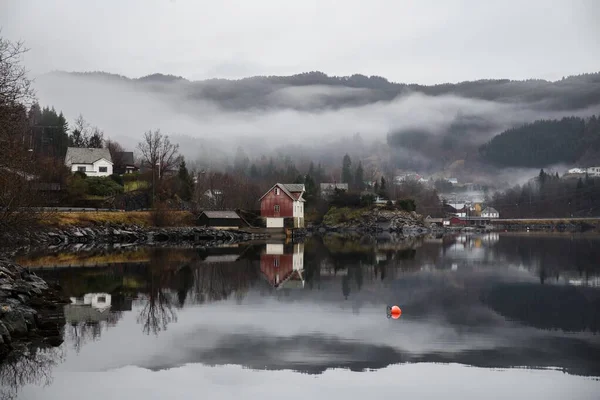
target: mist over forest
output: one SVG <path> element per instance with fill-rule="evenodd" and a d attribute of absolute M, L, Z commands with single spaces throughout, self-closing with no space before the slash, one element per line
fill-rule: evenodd
<path fill-rule="evenodd" d="M 338 165 L 346 153 L 388 170 L 400 169 L 431 173 L 443 171 L 458 163 L 470 174 L 497 174 L 499 167 L 529 168 L 510 170 L 513 183 L 521 171 L 528 174 L 541 166 L 551 168 L 555 165 L 500 165 L 482 159 L 479 149 L 500 133 L 541 119 L 549 120 L 572 116 L 586 118 L 600 113 L 600 73 L 567 77 L 555 82 L 533 79 L 525 81 L 485 80 L 428 86 L 390 82 L 383 77 L 356 75 L 334 78 L 318 71 L 290 76 L 253 77 L 237 80 L 216 79 L 201 81 L 190 81 L 180 77 L 156 74 L 136 79 L 101 72 L 81 73 L 54 72 L 37 77 L 34 84 L 40 104 L 49 104 L 62 111 L 70 123 L 80 114 L 104 131 L 106 136 L 133 150 L 146 130 L 158 128 L 180 144 L 181 152 L 191 164 L 200 167 L 229 165 L 240 147 L 251 158 L 288 156 L 296 162 L 309 161 L 321 162 L 325 165 Z"/>

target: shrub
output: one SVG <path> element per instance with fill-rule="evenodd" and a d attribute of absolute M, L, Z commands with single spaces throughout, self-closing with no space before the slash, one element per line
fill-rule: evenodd
<path fill-rule="evenodd" d="M 340 207 L 361 207 L 362 203 L 361 202 L 361 196 L 357 194 L 350 194 L 344 191 L 340 191 L 336 190 L 335 194 L 332 197 L 330 203 L 331 206 Z"/>
<path fill-rule="evenodd" d="M 124 188 L 109 177 L 108 178 L 98 177 L 91 177 L 85 180 L 88 185 L 88 189 L 87 193 L 90 195 L 101 196 L 112 196 L 118 194 L 123 193 Z"/>
<path fill-rule="evenodd" d="M 115 182 L 121 186 L 124 186 L 124 181 L 123 177 L 117 174 L 112 174 L 111 176 L 110 174 L 110 179 L 111 179 Z"/>
<path fill-rule="evenodd" d="M 87 178 L 87 174 L 84 172 L 80 171 L 76 171 L 73 176 L 83 179 L 85 179 Z"/>
<path fill-rule="evenodd" d="M 370 206 L 373 204 L 374 204 L 376 198 L 375 195 L 371 194 L 368 194 L 361 196 L 360 202 L 361 200 L 361 206 L 365 207 Z"/>
<path fill-rule="evenodd" d="M 88 183 L 86 179 L 85 180 L 85 174 L 83 174 L 84 177 L 82 177 L 80 172 L 76 172 L 73 176 L 68 179 L 67 194 L 69 199 L 75 199 L 83 197 L 88 191 Z"/>
<path fill-rule="evenodd" d="M 414 199 L 400 199 L 402 200 L 397 200 L 396 204 L 399 209 L 405 211 L 411 212 L 416 210 L 416 205 Z"/>
<path fill-rule="evenodd" d="M 134 172 L 136 173 L 126 174 L 125 174 L 122 176 L 121 177 L 124 183 L 127 182 L 132 182 L 137 181 L 141 179 L 140 173 L 138 172 Z"/>

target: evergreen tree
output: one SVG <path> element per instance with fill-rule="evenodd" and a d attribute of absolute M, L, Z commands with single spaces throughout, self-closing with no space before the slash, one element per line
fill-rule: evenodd
<path fill-rule="evenodd" d="M 547 175 L 544 171 L 545 170 L 541 169 L 539 174 L 538 177 L 539 184 L 543 186 L 544 185 L 546 181 Z"/>
<path fill-rule="evenodd" d="M 255 164 L 253 163 L 250 168 L 249 173 L 250 178 L 256 180 L 260 178 L 260 172 Z"/>
<path fill-rule="evenodd" d="M 382 176 L 380 181 L 378 194 L 382 197 L 387 197 L 387 190 L 386 181 L 384 177 Z"/>
<path fill-rule="evenodd" d="M 186 166 L 185 160 L 182 160 L 178 170 L 179 192 L 179 196 L 182 200 L 191 201 L 194 190 L 194 183 L 193 179 L 188 170 Z"/>
<path fill-rule="evenodd" d="M 236 153 L 234 161 L 234 169 L 238 175 L 239 174 L 245 175 L 248 173 L 248 169 L 250 162 L 249 158 L 241 146 L 239 146 Z"/>
<path fill-rule="evenodd" d="M 94 148 L 103 148 L 104 146 L 104 133 L 97 128 L 94 128 L 92 134 L 89 139 L 88 142 L 87 147 Z"/>
<path fill-rule="evenodd" d="M 304 181 L 306 191 L 304 196 L 308 204 L 311 204 L 317 196 L 317 186 L 312 176 L 308 174 L 307 174 Z"/>
<path fill-rule="evenodd" d="M 361 163 L 360 160 L 356 170 L 354 178 L 355 182 L 354 183 L 356 190 L 360 191 L 364 190 L 364 173 L 362 165 L 362 161 Z"/>
<path fill-rule="evenodd" d="M 285 174 L 285 178 L 286 182 L 292 182 L 298 177 L 299 173 L 299 172 L 296 167 L 292 164 L 288 164 Z"/>
<path fill-rule="evenodd" d="M 324 169 L 321 163 L 319 163 L 317 167 L 316 171 L 314 175 L 315 182 L 317 185 L 324 182 L 325 178 L 325 174 Z"/>
<path fill-rule="evenodd" d="M 342 182 L 351 185 L 353 184 L 353 180 L 351 168 L 352 163 L 351 160 L 350 155 L 346 154 L 343 159 L 342 174 L 341 178 Z"/>
<path fill-rule="evenodd" d="M 315 175 L 315 170 L 314 163 L 311 161 L 307 174 L 308 175 L 312 177 L 316 176 Z"/>

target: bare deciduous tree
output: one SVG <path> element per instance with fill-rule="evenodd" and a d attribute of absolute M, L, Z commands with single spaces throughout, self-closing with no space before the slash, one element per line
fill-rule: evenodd
<path fill-rule="evenodd" d="M 154 175 L 159 181 L 166 174 L 168 174 L 176 170 L 180 163 L 180 157 L 178 153 L 179 145 L 171 143 L 168 135 L 163 135 L 158 128 L 157 130 L 153 131 L 144 132 L 144 140 L 138 144 L 138 150 L 140 151 L 142 159 L 142 164 L 148 168 L 152 169 Z"/>
<path fill-rule="evenodd" d="M 22 42 L 12 42 L 0 36 L 0 107 L 11 106 L 18 104 L 28 105 L 33 98 L 33 91 L 31 87 L 31 81 L 27 76 L 27 72 L 25 68 L 21 63 L 21 59 L 24 53 L 28 51 Z"/>
<path fill-rule="evenodd" d="M 12 42 L 0 37 L 0 233 L 27 229 L 40 218 L 41 214 L 32 212 L 26 208 L 39 204 L 41 195 L 36 191 L 36 187 L 39 169 L 27 147 L 26 138 L 29 132 L 26 105 L 33 100 L 33 93 L 31 89 L 31 83 L 24 68 L 21 64 L 21 57 L 26 50 L 21 42 Z"/>
<path fill-rule="evenodd" d="M 81 114 L 80 114 L 75 121 L 73 129 L 69 138 L 69 143 L 71 147 L 88 148 L 102 148 L 104 144 L 104 133 L 97 127 L 93 127 L 85 120 Z"/>

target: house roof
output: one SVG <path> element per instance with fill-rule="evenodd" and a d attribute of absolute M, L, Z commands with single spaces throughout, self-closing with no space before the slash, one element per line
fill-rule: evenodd
<path fill-rule="evenodd" d="M 498 213 L 498 211 L 492 207 L 488 207 L 486 208 L 482 211 L 482 215 L 484 213 Z"/>
<path fill-rule="evenodd" d="M 240 219 L 240 216 L 234 211 L 204 211 L 202 214 L 206 215 L 209 218 L 230 219 Z"/>
<path fill-rule="evenodd" d="M 272 190 L 276 187 L 278 187 L 288 196 L 293 200 L 298 201 L 303 201 L 302 196 L 305 190 L 305 184 L 285 184 L 277 183 L 271 187 L 267 192 L 260 197 L 259 202 Z"/>
<path fill-rule="evenodd" d="M 134 165 L 134 153 L 132 152 L 119 152 L 118 154 L 120 161 L 122 165 Z"/>
<path fill-rule="evenodd" d="M 331 190 L 335 189 L 348 190 L 348 183 L 321 183 L 320 186 L 321 190 Z"/>
<path fill-rule="evenodd" d="M 305 191 L 305 185 L 303 184 L 281 184 L 282 186 L 290 192 L 292 193 L 303 192 Z"/>
<path fill-rule="evenodd" d="M 104 159 L 112 163 L 112 159 L 109 150 L 104 148 L 100 149 L 96 148 L 81 148 L 69 147 L 66 154 L 65 159 L 66 164 L 92 164 L 100 159 Z"/>
<path fill-rule="evenodd" d="M 207 263 L 212 262 L 212 263 L 223 262 L 233 262 L 237 261 L 240 256 L 237 254 L 227 254 L 223 255 L 210 255 L 206 257 L 203 261 Z"/>

